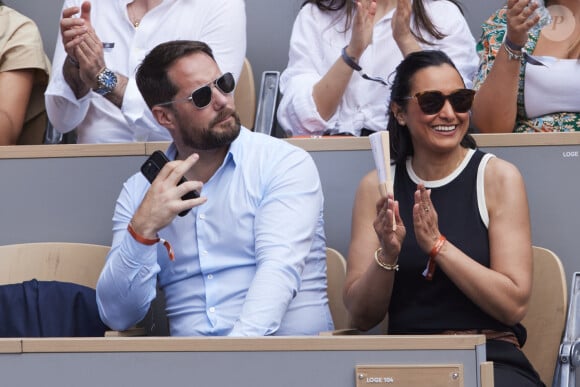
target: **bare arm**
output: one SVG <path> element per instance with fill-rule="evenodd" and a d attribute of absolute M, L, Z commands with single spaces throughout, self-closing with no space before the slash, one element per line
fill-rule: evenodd
<path fill-rule="evenodd" d="M 67 83 L 78 99 L 85 95 L 90 91 L 90 86 L 85 85 L 80 76 L 80 68 L 75 65 L 72 61 L 78 61 L 76 54 L 76 49 L 78 45 L 83 40 L 84 36 L 88 29 L 87 24 L 84 18 L 75 16 L 82 10 L 78 7 L 71 7 L 63 10 L 60 22 L 60 33 L 64 48 L 69 58 L 65 60 L 62 68 L 63 76 Z M 90 13 L 90 4 L 88 8 Z"/>
<path fill-rule="evenodd" d="M 348 84 L 353 73 L 353 69 L 349 66 L 339 57 L 335 63 L 313 88 L 313 98 L 320 116 L 325 120 L 331 119 L 341 101 Z M 347 54 L 357 62 L 372 40 L 372 33 L 376 9 L 376 0 L 359 0 L 357 3 L 357 11 L 354 17 L 352 30 L 353 29 L 351 40 L 346 50 Z"/>
<path fill-rule="evenodd" d="M 485 173 L 485 194 L 489 215 L 490 268 L 485 267 L 468 257 L 448 241 L 443 246 L 435 261 L 463 293 L 487 313 L 506 325 L 513 325 L 519 322 L 526 313 L 532 285 L 532 256 L 530 224 L 527 199 L 523 180 L 518 170 L 511 164 L 503 160 L 492 158 L 488 163 Z"/>
<path fill-rule="evenodd" d="M 97 89 L 97 76 L 106 66 L 102 43 L 91 27 L 84 36 L 82 40 L 78 45 L 75 51 L 80 66 L 79 71 L 79 77 L 83 84 L 90 89 Z M 109 93 L 104 96 L 119 108 L 121 108 L 128 80 L 127 77 L 115 71 L 117 79 L 117 83 L 114 89 Z"/>
<path fill-rule="evenodd" d="M 393 36 L 400 50 L 404 57 L 413 52 L 422 50 L 416 39 L 411 32 L 410 25 L 410 19 L 412 12 L 411 1 L 407 0 L 397 0 L 397 5 L 392 24 Z"/>
<path fill-rule="evenodd" d="M 353 212 L 352 231 L 349 255 L 347 262 L 347 275 L 344 292 L 344 302 L 351 315 L 353 326 L 364 331 L 370 329 L 383 320 L 387 312 L 390 301 L 394 279 L 396 272 L 383 269 L 374 260 L 374 255 L 377 248 L 383 247 L 383 254 L 379 257 L 383 263 L 391 265 L 397 261 L 402 242 L 405 236 L 405 229 L 398 212 L 398 204 L 391 198 L 380 198 L 378 187 L 378 178 L 375 171 L 363 177 L 356 194 Z M 396 231 L 393 231 L 393 212 L 395 212 L 397 223 Z"/>
<path fill-rule="evenodd" d="M 23 127 L 26 112 L 34 82 L 34 69 L 19 70 L 2 72 L 0 74 L 0 145 L 15 145 Z"/>
<path fill-rule="evenodd" d="M 521 61 L 509 58 L 506 48 L 502 46 L 497 55 L 492 68 L 476 94 L 472 109 L 472 122 L 480 131 L 486 133 L 490 132 L 503 133 L 512 132 L 516 120 L 518 88 Z M 526 42 L 529 29 L 539 21 L 539 16 L 530 16 L 537 7 L 536 3 L 530 4 L 530 7 L 526 8 L 530 0 L 509 0 L 508 2 L 506 38 L 515 44 L 523 47 Z"/>

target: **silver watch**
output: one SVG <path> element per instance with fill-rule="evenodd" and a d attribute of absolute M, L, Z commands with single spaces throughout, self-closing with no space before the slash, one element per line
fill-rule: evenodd
<path fill-rule="evenodd" d="M 100 95 L 104 96 L 111 92 L 116 87 L 117 83 L 117 77 L 115 73 L 108 68 L 104 68 L 97 76 L 97 88 L 93 90 Z"/>

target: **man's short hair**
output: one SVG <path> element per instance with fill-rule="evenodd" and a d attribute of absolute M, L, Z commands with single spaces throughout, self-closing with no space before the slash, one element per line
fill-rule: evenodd
<path fill-rule="evenodd" d="M 215 61 L 211 48 L 205 43 L 200 41 L 182 40 L 175 40 L 159 44 L 149 52 L 143 60 L 136 73 L 136 81 L 138 88 L 147 104 L 150 109 L 155 105 L 172 100 L 178 91 L 176 86 L 172 83 L 167 74 L 168 68 L 177 60 L 183 57 L 199 52 L 204 53 Z"/>

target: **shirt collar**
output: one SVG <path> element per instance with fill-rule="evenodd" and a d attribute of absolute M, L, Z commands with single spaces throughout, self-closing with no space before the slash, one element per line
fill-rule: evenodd
<path fill-rule="evenodd" d="M 240 132 L 237 138 L 231 144 L 225 161 L 232 160 L 236 166 L 236 160 L 241 160 L 241 155 L 245 148 L 244 143 L 246 143 L 248 138 L 251 134 L 249 130 L 242 126 L 240 128 Z"/>

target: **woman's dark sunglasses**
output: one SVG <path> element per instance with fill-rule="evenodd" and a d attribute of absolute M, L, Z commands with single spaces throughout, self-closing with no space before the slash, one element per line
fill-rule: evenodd
<path fill-rule="evenodd" d="M 211 86 L 212 84 L 222 93 L 226 95 L 232 93 L 235 88 L 235 79 L 231 72 L 225 72 L 222 76 L 207 84 L 193 91 L 189 97 L 178 100 L 169 101 L 167 102 L 158 104 L 157 106 L 161 106 L 171 104 L 175 102 L 184 101 L 186 100 L 191 101 L 196 108 L 201 109 L 205 108 L 211 103 L 212 97 L 212 90 Z"/>
<path fill-rule="evenodd" d="M 444 95 L 441 91 L 425 91 L 417 93 L 413 96 L 403 98 L 406 99 L 416 99 L 423 113 L 430 115 L 438 113 L 443 107 L 447 99 L 450 103 L 455 112 L 460 113 L 468 112 L 471 108 L 474 99 L 475 91 L 470 89 L 458 89 L 448 95 Z"/>

